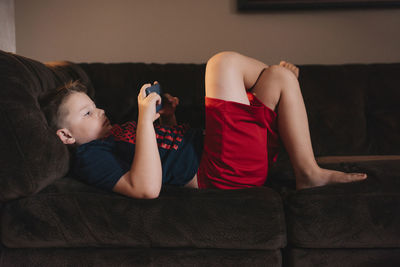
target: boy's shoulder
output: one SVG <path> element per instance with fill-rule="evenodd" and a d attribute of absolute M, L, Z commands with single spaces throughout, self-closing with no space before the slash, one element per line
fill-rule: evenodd
<path fill-rule="evenodd" d="M 96 153 L 96 151 L 101 151 L 99 150 L 107 151 L 111 151 L 115 144 L 115 140 L 114 140 L 113 136 L 107 136 L 109 137 L 94 140 L 84 144 L 79 145 L 75 150 L 75 155 L 79 155 L 77 156 L 84 155 L 90 153 Z"/>

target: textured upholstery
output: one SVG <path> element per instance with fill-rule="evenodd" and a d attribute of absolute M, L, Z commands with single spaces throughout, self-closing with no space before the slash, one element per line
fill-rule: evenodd
<path fill-rule="evenodd" d="M 0 137 L 0 192 L 0 201 L 4 201 L 33 194 L 67 173 L 68 169 L 69 156 L 66 148 L 49 128 L 38 103 L 38 97 L 48 90 L 54 89 L 66 81 L 82 77 L 83 82 L 89 81 L 86 75 L 76 64 L 60 73 L 57 66 L 63 63 L 57 63 L 53 69 L 37 61 L 20 56 L 0 51 Z"/>
<path fill-rule="evenodd" d="M 48 127 L 37 101 L 40 95 L 71 79 L 81 79 L 88 87 L 88 93 L 100 108 L 104 108 L 114 124 L 137 118 L 137 94 L 142 83 L 159 81 L 165 91 L 180 97 L 177 117 L 180 122 L 187 122 L 196 127 L 204 127 L 204 80 L 205 64 L 82 63 L 60 62 L 43 63 L 0 51 L 0 217 L 0 265 L 26 266 L 81 265 L 98 266 L 123 265 L 148 266 L 203 265 L 218 266 L 393 266 L 399 265 L 400 233 L 399 229 L 400 185 L 400 161 L 392 157 L 400 154 L 400 89 L 400 64 L 361 64 L 332 66 L 316 65 L 300 66 L 300 83 L 308 114 L 314 151 L 325 167 L 339 170 L 368 172 L 368 180 L 356 183 L 332 185 L 296 191 L 293 171 L 283 145 L 281 153 L 267 180 L 268 187 L 227 191 L 164 187 L 159 198 L 152 200 L 135 200 L 87 186 L 67 176 L 69 157 L 68 151 Z M 333 162 L 331 156 L 360 156 L 368 156 L 368 160 L 344 157 Z M 388 154 L 387 158 L 369 157 Z"/>
<path fill-rule="evenodd" d="M 400 106 L 397 101 L 400 97 L 399 82 L 400 64 L 386 64 L 364 65 L 359 64 L 355 65 L 341 65 L 333 66 L 315 65 L 301 66 L 301 72 L 299 80 L 307 109 L 313 146 L 316 156 L 336 155 L 395 154 L 400 154 Z"/>
<path fill-rule="evenodd" d="M 236 250 L 214 249 L 159 249 L 155 248 L 149 249 L 143 249 L 121 248 L 117 249 L 107 248 L 88 248 L 62 249 L 53 248 L 49 249 L 30 249 L 28 256 L 25 249 L 7 249 L 7 250 L 2 260 L 3 266 L 23 267 L 27 266 L 25 262 L 30 262 L 29 267 L 79 266 L 92 266 L 99 267 L 120 266 L 151 267 L 164 266 L 168 267 L 183 266 L 196 266 L 200 267 L 207 266 L 211 267 L 230 266 L 260 266 L 277 267 L 282 266 L 282 258 L 279 250 L 272 251 L 256 250 Z"/>
<path fill-rule="evenodd" d="M 151 83 L 157 80 L 161 85 L 164 93 L 169 93 L 180 98 L 180 103 L 176 111 L 177 120 L 181 123 L 189 123 L 193 127 L 204 127 L 205 123 L 204 102 L 205 91 L 204 86 L 205 64 L 154 64 L 132 63 L 117 63 L 113 64 L 95 63 L 90 64 L 82 63 L 78 65 L 86 71 L 91 80 L 96 91 L 95 96 L 96 104 L 105 110 L 112 123 L 119 123 L 137 119 L 137 96 L 141 87 L 145 83 Z"/>
<path fill-rule="evenodd" d="M 352 267 L 356 266 L 365 267 L 377 267 L 381 266 L 390 267 L 396 267 L 400 266 L 400 249 L 381 249 L 377 248 L 367 249 L 296 249 L 291 250 L 284 254 L 284 266 L 289 267 L 319 266 L 330 267 Z"/>
<path fill-rule="evenodd" d="M 267 187 L 229 191 L 211 190 L 199 190 L 184 188 L 165 187 L 158 199 L 152 200 L 133 199 L 91 188 L 69 178 L 63 178 L 34 197 L 28 197 L 8 204 L 2 216 L 1 229 L 7 229 L 2 235 L 2 241 L 5 246 L 13 248 L 24 247 L 83 247 L 87 246 L 148 248 L 153 247 L 185 247 L 239 249 L 279 249 L 286 245 L 286 231 L 283 213 L 283 206 L 279 195 Z"/>
<path fill-rule="evenodd" d="M 360 171 L 368 173 L 368 179 L 363 181 L 349 184 L 338 184 L 301 190 L 288 194 L 285 200 L 285 210 L 288 233 L 288 243 L 297 247 L 308 248 L 400 248 L 400 160 L 393 161 L 374 161 L 359 163 L 347 163 L 327 165 L 327 167 L 353 172 Z"/>

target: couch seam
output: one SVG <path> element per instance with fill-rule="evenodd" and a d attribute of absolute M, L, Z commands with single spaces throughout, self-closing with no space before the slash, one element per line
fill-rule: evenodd
<path fill-rule="evenodd" d="M 359 197 L 361 196 L 368 197 L 387 196 L 392 196 L 396 197 L 396 196 L 400 197 L 400 192 L 398 193 L 385 193 L 379 192 L 361 193 L 357 193 L 350 195 L 348 193 L 344 192 L 345 193 L 340 193 L 328 194 L 324 195 L 320 194 L 316 195 L 312 194 L 305 194 L 297 196 L 292 196 L 292 198 L 301 199 L 307 198 L 307 197 L 315 199 L 319 199 L 336 198 L 339 196 L 349 198 Z"/>
<path fill-rule="evenodd" d="M 375 246 L 377 245 L 371 246 L 360 246 L 360 243 L 353 243 L 349 242 L 345 245 L 340 247 L 336 246 L 326 247 L 313 247 L 318 242 L 292 242 L 289 244 L 296 246 L 296 248 L 313 249 L 344 249 L 342 248 L 349 249 L 365 249 L 369 248 L 373 249 L 375 248 L 380 249 L 391 248 L 398 249 L 400 243 L 393 243 L 382 245 L 379 247 Z M 366 245 L 371 244 L 369 243 L 365 243 Z"/>
<path fill-rule="evenodd" d="M 284 200 L 280 195 L 280 194 L 274 191 L 277 195 L 277 198 L 279 198 L 279 209 L 278 213 L 282 222 L 284 226 L 281 226 L 281 233 L 285 235 L 283 242 L 283 248 L 287 246 L 288 240 L 288 232 L 287 230 L 288 226 L 286 222 L 286 219 L 284 205 Z"/>
<path fill-rule="evenodd" d="M 275 206 L 277 208 L 276 211 L 280 220 L 281 221 L 283 225 L 280 225 L 280 227 L 279 232 L 283 235 L 285 235 L 285 238 L 282 238 L 283 243 L 283 247 L 277 249 L 281 249 L 284 248 L 287 244 L 287 233 L 286 229 L 287 229 L 286 221 L 284 216 L 283 201 L 283 200 L 277 192 L 273 191 L 274 193 L 275 195 L 276 193 L 275 199 L 279 200 L 279 204 L 276 203 Z"/>

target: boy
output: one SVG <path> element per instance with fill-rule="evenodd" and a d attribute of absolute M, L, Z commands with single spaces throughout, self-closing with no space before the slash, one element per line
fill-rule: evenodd
<path fill-rule="evenodd" d="M 312 149 L 305 107 L 298 82 L 298 68 L 289 63 L 281 62 L 279 66 L 268 66 L 259 61 L 234 52 L 223 52 L 214 56 L 207 62 L 205 82 L 206 86 L 206 134 L 203 147 L 203 137 L 200 130 L 177 126 L 173 115 L 178 100 L 168 95 L 164 109 L 156 113 L 155 105 L 161 102 L 161 97 L 155 93 L 145 96 L 145 91 L 151 84 L 143 85 L 138 96 L 139 117 L 138 122 L 111 126 L 103 110 L 97 108 L 89 97 L 84 93 L 73 91 L 60 98 L 56 104 L 56 117 L 46 112 L 50 124 L 57 128 L 57 134 L 63 143 L 69 145 L 77 144 L 76 160 L 73 168 L 76 175 L 88 183 L 134 198 L 158 198 L 162 183 L 204 188 L 234 189 L 263 185 L 267 176 L 269 164 L 275 160 L 278 143 L 278 129 L 295 171 L 297 189 L 319 186 L 331 183 L 356 181 L 365 179 L 367 174 L 355 173 L 345 173 L 337 171 L 322 169 L 316 163 Z M 155 127 L 153 122 L 159 118 L 162 123 L 167 120 L 170 126 Z M 133 146 L 127 147 L 127 142 Z"/>

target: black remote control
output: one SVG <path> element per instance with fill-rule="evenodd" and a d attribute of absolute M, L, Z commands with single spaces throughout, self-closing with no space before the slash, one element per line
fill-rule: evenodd
<path fill-rule="evenodd" d="M 145 89 L 146 95 L 147 97 L 150 93 L 154 92 L 160 95 L 161 97 L 162 95 L 162 90 L 160 84 L 156 83 L 158 84 L 155 84 Z M 160 105 L 156 105 L 156 112 L 158 113 L 162 108 L 162 104 L 158 104 Z"/>

